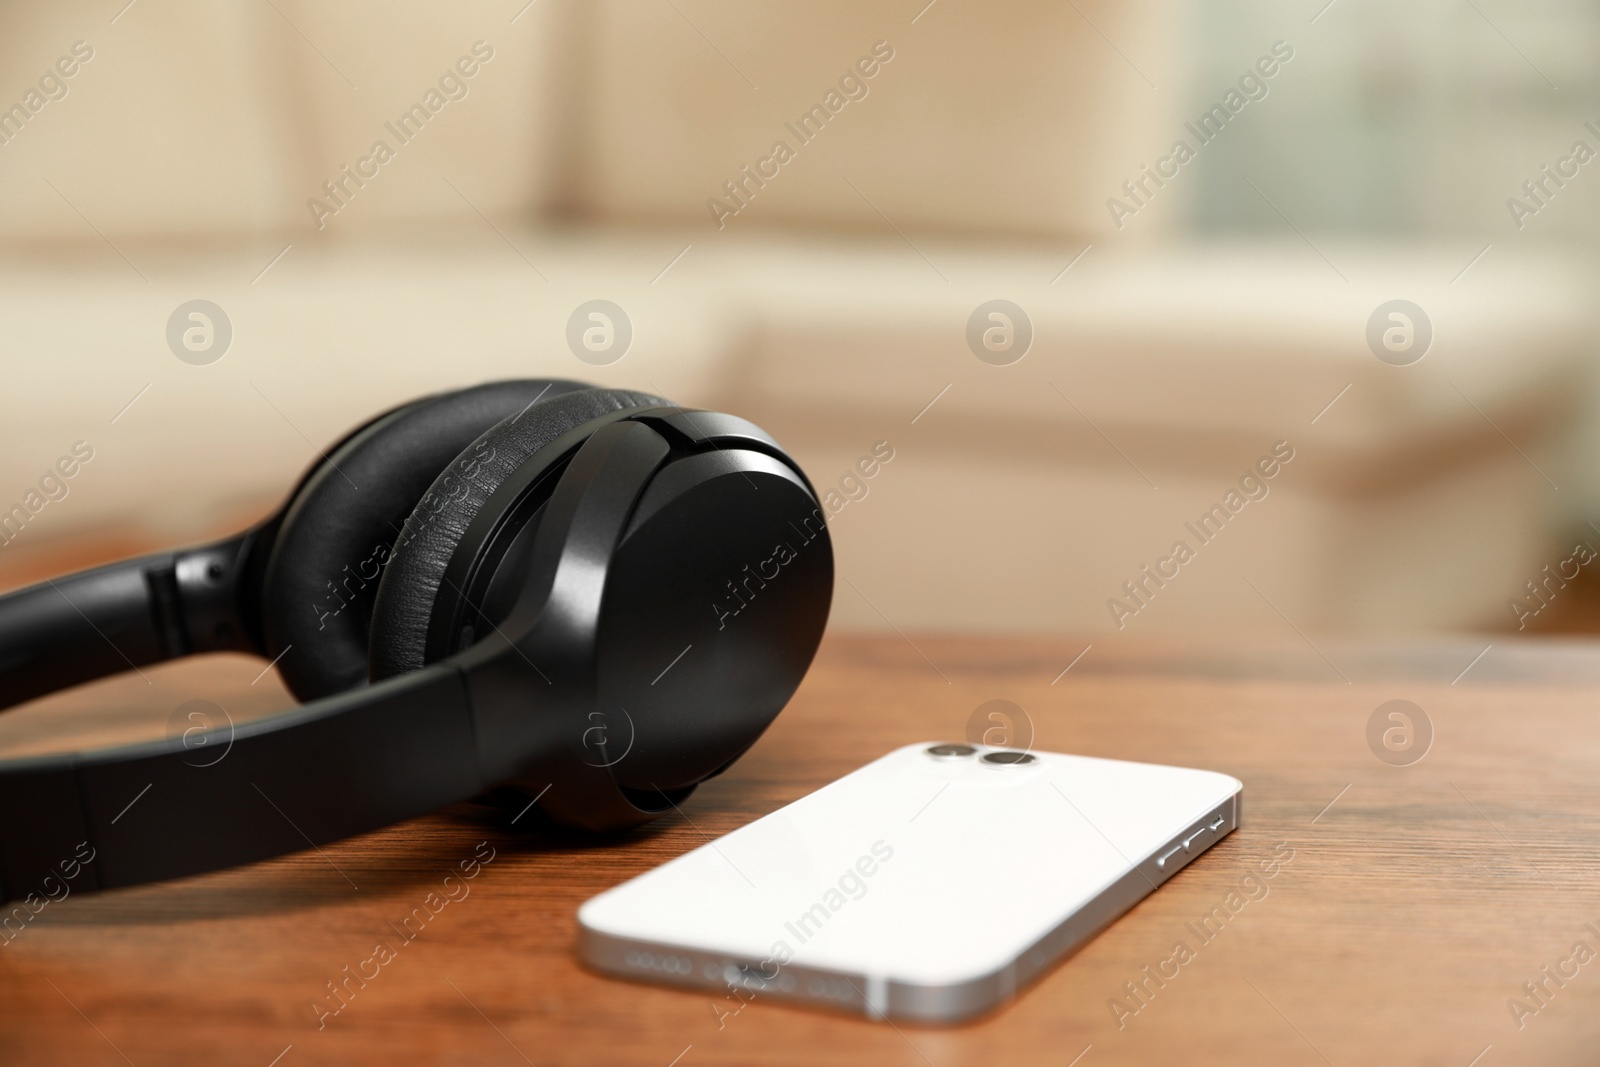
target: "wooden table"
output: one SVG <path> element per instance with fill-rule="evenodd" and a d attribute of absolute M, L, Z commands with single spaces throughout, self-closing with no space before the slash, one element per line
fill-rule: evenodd
<path fill-rule="evenodd" d="M 1103 638 L 1064 676 L 1085 641 L 831 635 L 798 696 L 763 740 L 725 776 L 703 787 L 680 817 L 612 844 L 510 829 L 485 809 L 463 806 L 326 849 L 223 873 L 52 903 L 0 951 L 0 1063 L 11 1064 L 564 1064 L 1050 1064 L 1219 1063 L 1500 1065 L 1594 1063 L 1600 1056 L 1600 959 L 1585 963 L 1540 1005 L 1522 987 L 1570 956 L 1577 940 L 1600 952 L 1600 644 L 1500 639 L 1474 663 L 1487 638 L 1389 646 L 1290 643 L 1227 647 Z M 574 960 L 574 910 L 586 897 L 765 813 L 906 741 L 963 737 L 971 710 L 992 697 L 1016 701 L 1033 720 L 1038 748 L 1214 768 L 1245 781 L 1244 826 L 1007 1007 L 963 1028 L 898 1027 L 775 1004 L 625 983 L 587 973 Z M 45 749 L 47 727 L 106 741 L 158 735 L 183 700 L 211 699 L 242 720 L 288 702 L 255 660 L 218 656 L 102 683 L 0 716 L 0 751 Z M 1141 1007 L 1123 991 L 1281 843 L 1293 853 L 1267 887 Z M 315 1004 L 337 1005 L 326 988 L 371 953 L 475 849 L 494 859 L 321 1028 Z M 1426 758 L 1402 768 L 1378 760 L 1365 737 L 1373 709 L 1395 697 L 1416 702 L 1436 731 Z M 1539 1009 L 1514 1022 L 1510 997 Z M 1139 1010 L 1116 1021 L 1111 997 Z"/>

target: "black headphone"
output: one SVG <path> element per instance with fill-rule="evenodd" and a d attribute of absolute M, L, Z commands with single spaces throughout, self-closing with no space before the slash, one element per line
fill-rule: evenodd
<path fill-rule="evenodd" d="M 799 466 L 763 431 L 736 416 L 682 409 L 654 395 L 560 381 L 499 381 L 421 399 L 381 415 L 352 432 L 304 476 L 280 510 L 247 531 L 212 545 L 124 561 L 0 596 L 0 707 L 136 666 L 212 650 L 248 651 L 273 661 L 302 707 L 259 720 L 151 743 L 0 763 L 0 901 L 47 891 L 46 880 L 85 858 L 75 888 L 111 888 L 219 869 L 334 841 L 510 785 L 558 822 L 601 832 L 630 827 L 665 812 L 745 752 L 789 700 L 814 656 L 830 609 L 834 559 L 822 507 Z"/>

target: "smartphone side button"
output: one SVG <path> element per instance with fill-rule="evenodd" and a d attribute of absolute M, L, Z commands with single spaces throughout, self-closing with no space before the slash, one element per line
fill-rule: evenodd
<path fill-rule="evenodd" d="M 1225 812 L 1219 812 L 1193 829 L 1187 836 L 1174 840 L 1168 850 L 1158 855 L 1155 861 L 1157 869 L 1165 873 L 1182 867 L 1191 858 L 1208 847 L 1215 841 L 1203 840 L 1209 834 L 1219 835 L 1229 820 Z"/>

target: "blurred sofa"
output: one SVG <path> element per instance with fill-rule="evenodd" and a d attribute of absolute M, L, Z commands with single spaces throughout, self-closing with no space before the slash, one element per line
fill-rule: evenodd
<path fill-rule="evenodd" d="M 5 69 L 61 79 L 0 148 L 0 303 L 6 378 L 0 505 L 22 498 L 63 451 L 87 441 L 95 457 L 0 553 L 0 576 L 31 576 L 62 543 L 158 544 L 201 538 L 270 508 L 297 472 L 354 422 L 416 393 L 507 375 L 580 377 L 744 413 L 776 433 L 836 501 L 837 623 L 856 627 L 1105 634 L 1202 628 L 1242 633 L 1505 627 L 1510 601 L 1594 519 L 1592 266 L 1584 256 L 1533 245 L 1418 244 L 1284 239 L 1196 243 L 1182 233 L 1183 185 L 1119 230 L 1104 203 L 1172 138 L 1184 119 L 1183 13 L 1167 3 L 819 5 L 753 14 L 730 2 L 325 6 L 279 0 L 269 5 L 143 4 L 93 13 L 18 9 L 0 15 Z M 1435 337 L 1420 363 L 1381 363 L 1365 337 L 1374 307 L 1400 296 L 1427 308 Z M 634 340 L 619 362 L 594 367 L 566 347 L 567 317 L 595 297 L 626 309 Z M 199 297 L 224 308 L 233 332 L 227 355 L 205 366 L 175 359 L 166 332 L 174 308 Z M 1034 336 L 1026 356 L 1003 367 L 981 360 L 967 342 L 973 310 L 998 297 L 1024 308 Z M 1208 541 L 1187 532 L 1281 442 L 1294 457 Z M 894 458 L 863 480 L 855 462 L 885 441 Z M 81 40 L 94 53 L 67 79 L 54 64 Z M 1195 558 L 1163 572 L 1180 540 Z M 21 72 L 2 91 L 28 106 Z M 761 167 L 783 140 L 794 158 Z"/>

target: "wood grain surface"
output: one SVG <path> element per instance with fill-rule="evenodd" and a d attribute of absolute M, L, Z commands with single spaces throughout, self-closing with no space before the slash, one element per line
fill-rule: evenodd
<path fill-rule="evenodd" d="M 1578 940 L 1600 952 L 1600 809 L 1600 645 L 1578 641 L 1513 642 L 1461 639 L 1396 645 L 1287 642 L 1234 646 L 1116 639 L 1097 644 L 1063 675 L 1085 640 L 831 635 L 792 705 L 746 757 L 661 824 L 609 842 L 507 826 L 507 816 L 467 804 L 337 845 L 228 872 L 51 903 L 0 949 L 0 1064 L 539 1064 L 994 1064 L 1426 1064 L 1441 1067 L 1596 1063 L 1600 1017 L 1600 959 L 1569 963 Z M 1244 780 L 1244 826 L 1004 1008 L 960 1028 L 893 1025 L 751 999 L 670 990 L 595 976 L 574 960 L 574 910 L 587 897 L 790 801 L 904 742 L 964 736 L 972 710 L 993 697 L 1014 701 L 1028 714 L 1041 749 L 1208 767 Z M 289 698 L 257 660 L 219 655 L 108 680 L 0 715 L 0 753 L 8 755 L 161 735 L 183 701 L 209 699 L 239 721 L 286 706 Z M 1380 703 L 1413 700 L 1433 724 L 1432 749 L 1412 766 L 1387 766 L 1368 748 L 1367 722 Z M 1187 927 L 1227 899 L 1274 849 L 1291 857 L 1208 943 Z M 463 898 L 446 904 L 408 941 L 395 931 L 464 860 L 491 854 Z M 1184 940 L 1194 957 L 1140 1002 L 1125 991 Z M 338 1001 L 328 991 L 384 942 L 400 945 L 376 976 Z M 1512 997 L 1531 1009 L 1514 1020 Z"/>

